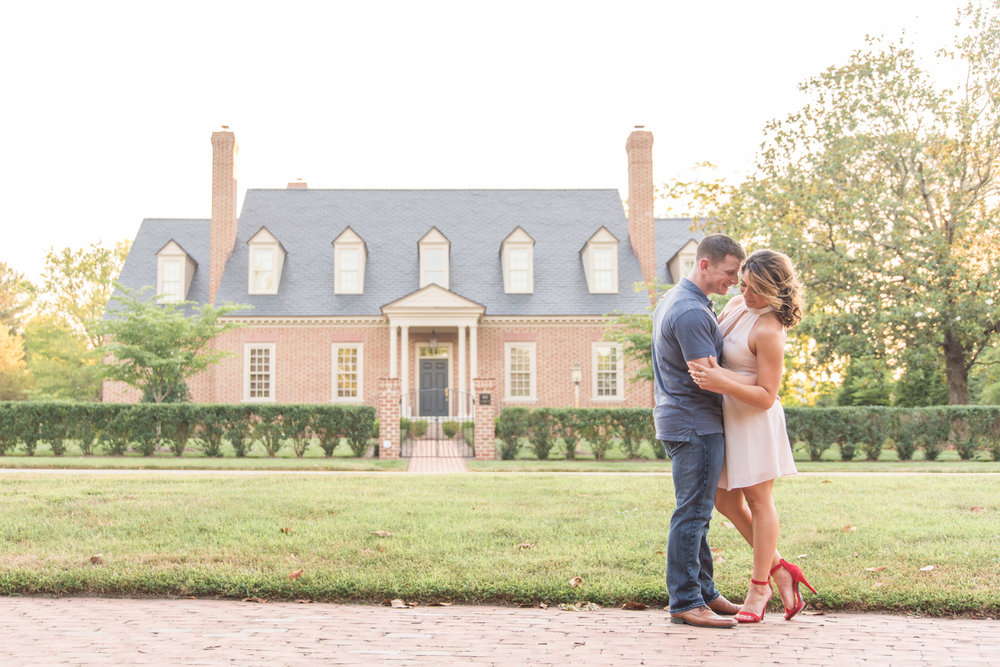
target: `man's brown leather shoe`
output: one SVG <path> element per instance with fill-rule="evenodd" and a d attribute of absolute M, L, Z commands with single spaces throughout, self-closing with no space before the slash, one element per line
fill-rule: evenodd
<path fill-rule="evenodd" d="M 714 613 L 725 615 L 736 615 L 742 607 L 727 600 L 724 596 L 721 595 L 707 605 Z"/>
<path fill-rule="evenodd" d="M 698 627 L 715 628 L 735 628 L 737 624 L 736 620 L 732 618 L 724 618 L 718 615 L 706 606 L 702 606 L 680 613 L 671 613 L 671 623 L 687 624 Z"/>

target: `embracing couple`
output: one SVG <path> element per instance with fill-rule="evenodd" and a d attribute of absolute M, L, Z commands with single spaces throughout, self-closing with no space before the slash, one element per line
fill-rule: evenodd
<path fill-rule="evenodd" d="M 653 351 L 656 405 L 654 415 L 657 436 L 671 458 L 676 501 L 668 536 L 666 576 L 672 622 L 698 626 L 726 628 L 762 620 L 775 583 L 789 620 L 806 606 L 799 591 L 800 582 L 813 591 L 799 567 L 783 560 L 777 550 L 779 523 L 772 495 L 773 480 L 796 472 L 786 431 L 784 413 L 777 396 L 783 372 L 785 331 L 802 319 L 803 290 L 788 256 L 765 249 L 746 256 L 740 245 L 726 235 L 716 234 L 704 238 L 698 246 L 694 269 L 661 299 L 653 315 Z M 750 589 L 741 607 L 727 600 L 714 588 L 713 559 L 707 540 L 713 506 L 729 519 L 754 550 Z M 717 320 L 709 294 L 724 294 L 737 283 L 742 294 L 731 299 Z"/>

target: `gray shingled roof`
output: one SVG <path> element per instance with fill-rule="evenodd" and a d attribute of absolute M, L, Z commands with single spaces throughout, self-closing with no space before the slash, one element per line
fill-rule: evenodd
<path fill-rule="evenodd" d="M 667 264 L 690 240 L 699 241 L 705 237 L 705 233 L 700 230 L 692 232 L 693 218 L 656 218 L 655 223 L 656 257 L 657 277 L 659 281 L 668 284 L 675 284 L 682 276 L 673 277 L 670 273 Z"/>
<path fill-rule="evenodd" d="M 434 226 L 451 242 L 449 290 L 485 306 L 487 315 L 602 315 L 616 311 L 643 312 L 648 306 L 647 296 L 632 289 L 633 284 L 642 280 L 639 264 L 628 242 L 627 224 L 618 190 L 379 190 L 249 189 L 239 218 L 236 245 L 226 267 L 215 303 L 228 301 L 252 305 L 249 316 L 323 316 L 378 315 L 382 306 L 419 289 L 418 240 Z M 146 220 L 140 228 L 120 281 L 130 287 L 156 283 L 155 252 L 172 238 L 189 251 L 199 265 L 188 297 L 201 302 L 207 298 L 209 236 L 208 221 Z M 619 288 L 618 294 L 589 294 L 579 251 L 590 237 L 603 226 L 618 238 Z M 249 250 L 247 241 L 263 226 L 287 249 L 278 295 L 251 295 L 247 294 Z M 333 240 L 349 226 L 365 241 L 368 249 L 364 295 L 334 295 Z M 500 255 L 501 243 L 519 225 L 534 238 L 534 294 L 504 294 Z"/>
<path fill-rule="evenodd" d="M 210 219 L 145 219 L 141 224 L 118 279 L 121 284 L 130 289 L 138 289 L 147 285 L 155 289 L 158 269 L 156 253 L 173 239 L 197 264 L 188 295 L 189 300 L 203 303 L 208 300 L 209 286 L 210 230 Z M 119 307 L 116 301 L 110 301 L 107 311 L 112 313 Z"/>

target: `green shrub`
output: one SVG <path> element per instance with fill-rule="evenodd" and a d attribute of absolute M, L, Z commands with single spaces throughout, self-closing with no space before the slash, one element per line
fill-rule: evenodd
<path fill-rule="evenodd" d="M 530 412 L 528 419 L 530 430 L 529 440 L 534 451 L 539 460 L 546 460 L 554 444 L 553 431 L 557 425 L 554 418 L 552 409 L 546 408 L 539 408 Z"/>
<path fill-rule="evenodd" d="M 411 421 L 406 418 L 400 418 L 400 439 L 404 440 L 408 439 L 411 435 Z"/>
<path fill-rule="evenodd" d="M 528 422 L 529 410 L 522 407 L 504 408 L 496 419 L 496 433 L 502 442 L 499 449 L 502 460 L 511 460 L 517 457 L 521 446 L 521 437 L 527 436 L 530 428 Z"/>
<path fill-rule="evenodd" d="M 458 433 L 459 427 L 459 422 L 452 420 L 442 422 L 441 427 L 443 432 L 446 437 L 450 439 L 454 437 Z"/>
<path fill-rule="evenodd" d="M 472 421 L 467 421 L 462 423 L 461 427 L 463 440 L 474 452 L 475 448 L 475 423 Z"/>
<path fill-rule="evenodd" d="M 428 430 L 428 421 L 423 419 L 415 420 L 411 423 L 412 434 L 417 438 L 421 438 L 425 436 Z"/>
<path fill-rule="evenodd" d="M 852 461 L 856 454 L 858 448 L 857 443 L 850 442 L 840 443 L 839 450 L 840 457 L 842 461 Z"/>

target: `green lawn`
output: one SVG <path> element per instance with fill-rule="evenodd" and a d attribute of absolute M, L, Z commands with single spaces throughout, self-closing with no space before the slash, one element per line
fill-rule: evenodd
<path fill-rule="evenodd" d="M 497 603 L 591 601 L 608 605 L 634 600 L 662 606 L 667 602 L 663 583 L 664 555 L 673 488 L 663 476 L 500 474 L 429 476 L 385 475 L 280 475 L 246 476 L 41 474 L 0 474 L 0 592 L 7 594 L 181 595 L 375 601 L 396 597 L 417 601 L 493 602 Z M 775 494 L 783 522 L 782 553 L 801 565 L 821 594 L 807 598 L 829 608 L 977 614 L 1000 614 L 1000 475 L 805 476 L 779 481 Z M 716 519 L 710 540 L 720 550 L 716 576 L 723 593 L 738 600 L 746 589 L 751 551 L 735 531 Z M 583 587 L 568 586 L 573 576 L 583 577 Z M 301 569 L 298 580 L 286 576 Z"/>

